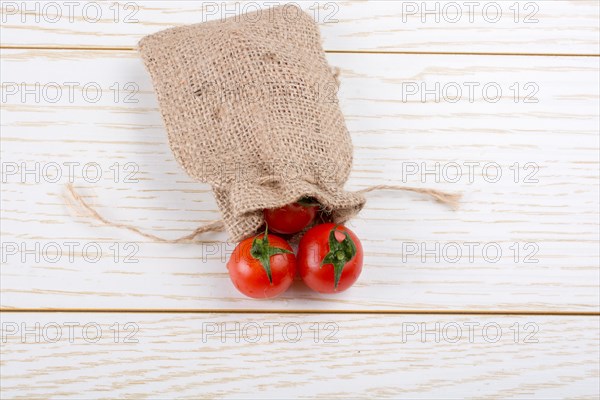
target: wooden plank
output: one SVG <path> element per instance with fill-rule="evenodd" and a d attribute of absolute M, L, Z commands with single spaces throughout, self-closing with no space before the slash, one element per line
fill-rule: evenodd
<path fill-rule="evenodd" d="M 598 54 L 600 8 L 597 1 L 494 1 L 472 2 L 438 1 L 433 2 L 409 1 L 347 1 L 299 2 L 320 24 L 325 48 L 334 51 L 436 52 L 469 53 L 568 54 Z M 276 4 L 286 3 L 265 1 L 225 2 L 208 1 L 204 2 L 186 1 L 152 2 L 148 1 L 92 2 L 22 2 L 4 1 L 2 5 L 2 46 L 99 47 L 133 47 L 143 36 L 169 27 L 218 19 L 259 8 L 266 10 L 261 16 L 268 17 L 268 9 Z"/>
<path fill-rule="evenodd" d="M 342 67 L 342 84 L 339 96 L 355 146 L 355 162 L 347 188 L 352 190 L 382 183 L 394 183 L 464 192 L 462 208 L 456 213 L 416 195 L 388 192 L 371 194 L 365 210 L 348 225 L 361 237 L 367 258 L 363 274 L 353 289 L 333 297 L 313 294 L 299 282 L 280 299 L 261 303 L 243 298 L 230 284 L 224 264 L 234 244 L 173 245 L 149 242 L 134 235 L 69 214 L 62 197 L 72 164 L 76 187 L 108 217 L 171 238 L 187 233 L 199 224 L 220 218 L 208 186 L 192 182 L 179 168 L 169 150 L 149 79 L 135 52 L 7 50 L 2 52 L 3 92 L 6 97 L 2 110 L 2 228 L 4 262 L 1 270 L 2 306 L 8 308 L 201 309 L 400 310 L 512 310 L 599 311 L 598 245 L 598 144 L 599 59 L 578 57 L 534 57 L 371 55 L 330 54 L 330 63 Z M 426 88 L 479 85 L 471 100 L 466 90 L 458 101 L 428 95 L 425 102 L 406 92 L 412 83 Z M 497 102 L 483 95 L 481 88 L 492 82 L 504 92 Z M 81 87 L 94 83 L 103 89 L 101 99 L 93 103 L 94 89 L 84 96 Z M 127 83 L 137 84 L 136 103 L 124 103 Z M 61 84 L 63 96 L 55 103 L 49 82 Z M 135 183 L 125 180 L 131 164 L 138 169 Z M 102 169 L 100 181 L 94 182 L 96 170 L 85 163 L 97 163 Z M 79 82 L 70 101 L 66 82 Z M 526 85 L 534 84 L 536 102 L 525 102 L 531 90 Z M 38 162 L 40 173 L 20 174 L 26 169 L 35 169 Z M 224 242 L 224 233 L 205 238 Z M 468 164 L 479 163 L 470 179 Z M 453 162 L 463 170 L 457 181 Z M 517 98 L 511 89 L 516 84 L 522 90 Z M 437 162 L 441 172 L 427 174 Z M 24 87 L 34 91 L 22 98 Z M 136 263 L 125 262 L 131 252 Z M 494 184 L 497 169 L 503 174 Z M 103 256 L 95 260 L 98 246 Z M 115 162 L 120 173 L 115 180 Z M 520 176 L 515 180 L 515 163 Z"/>
<path fill-rule="evenodd" d="M 570 398 L 593 399 L 599 395 L 599 336 L 598 317 L 373 315 L 169 314 L 10 313 L 2 315 L 2 398 L 54 398 L 109 397 L 248 398 L 460 398 L 466 393 L 487 398 Z"/>

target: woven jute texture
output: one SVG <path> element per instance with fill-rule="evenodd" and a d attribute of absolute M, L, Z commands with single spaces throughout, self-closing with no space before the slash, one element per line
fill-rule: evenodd
<path fill-rule="evenodd" d="M 294 6 L 288 5 L 220 20 L 168 29 L 145 37 L 139 42 L 139 50 L 152 78 L 172 151 L 176 159 L 192 178 L 211 185 L 226 228 L 232 240 L 238 241 L 255 233 L 264 224 L 262 209 L 283 206 L 305 196 L 317 198 L 333 222 L 342 223 L 354 216 L 365 204 L 363 194 L 347 192 L 343 188 L 352 166 L 353 148 L 337 99 L 337 80 L 326 60 L 317 26 L 311 16 Z"/>

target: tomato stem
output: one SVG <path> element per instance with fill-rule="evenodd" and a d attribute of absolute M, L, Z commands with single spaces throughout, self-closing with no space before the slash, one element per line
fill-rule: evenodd
<path fill-rule="evenodd" d="M 272 278 L 272 273 L 270 263 L 270 259 L 273 255 L 280 254 L 293 254 L 293 252 L 286 249 L 275 247 L 270 245 L 268 235 L 268 225 L 265 229 L 264 235 L 261 239 L 260 235 L 258 235 L 254 238 L 250 252 L 250 255 L 254 258 L 259 261 L 266 273 L 271 284 L 273 283 Z"/>
<path fill-rule="evenodd" d="M 344 267 L 356 254 L 356 245 L 348 233 L 344 231 L 339 230 L 337 225 L 330 231 L 329 238 L 329 251 L 323 259 L 320 266 L 322 267 L 327 264 L 332 264 L 334 268 L 334 290 L 337 289 Z M 338 241 L 336 237 L 336 232 L 341 233 L 345 236 L 342 241 Z"/>

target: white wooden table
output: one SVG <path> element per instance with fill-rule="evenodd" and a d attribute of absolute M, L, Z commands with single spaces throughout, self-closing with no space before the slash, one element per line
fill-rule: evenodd
<path fill-rule="evenodd" d="M 172 239 L 220 216 L 208 186 L 194 182 L 181 171 L 169 150 L 153 88 L 134 46 L 142 36 L 162 29 L 269 6 L 273 2 L 23 2 L 3 1 L 1 34 L 2 134 L 1 397 L 10 398 L 218 397 L 223 398 L 361 398 L 368 397 L 423 398 L 497 397 L 502 398 L 599 398 L 599 165 L 600 9 L 598 1 L 571 1 L 393 2 L 300 2 L 319 21 L 330 64 L 341 68 L 340 102 L 355 146 L 355 161 L 347 189 L 387 183 L 436 188 L 465 194 L 461 208 L 454 212 L 416 195 L 390 192 L 370 193 L 366 208 L 349 225 L 362 239 L 365 255 L 364 272 L 354 288 L 335 296 L 316 295 L 298 282 L 278 300 L 256 301 L 242 297 L 230 283 L 224 264 L 233 247 L 222 233 L 208 237 L 224 244 L 158 244 L 70 213 L 62 196 L 69 181 L 107 217 Z"/>

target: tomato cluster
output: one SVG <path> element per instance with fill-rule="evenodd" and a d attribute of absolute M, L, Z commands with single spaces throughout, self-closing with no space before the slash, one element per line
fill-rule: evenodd
<path fill-rule="evenodd" d="M 292 284 L 297 271 L 308 287 L 320 293 L 334 293 L 344 291 L 354 284 L 362 271 L 363 255 L 362 246 L 357 236 L 347 227 L 330 223 L 320 223 L 305 232 L 299 244 L 296 256 L 288 242 L 280 236 L 267 233 L 270 231 L 286 235 L 294 234 L 303 230 L 313 222 L 319 211 L 319 205 L 311 199 L 301 199 L 300 201 L 275 209 L 263 210 L 266 226 L 265 232 L 240 242 L 234 250 L 227 264 L 230 277 L 233 283 L 241 293 L 254 298 L 272 298 L 286 291 Z"/>

